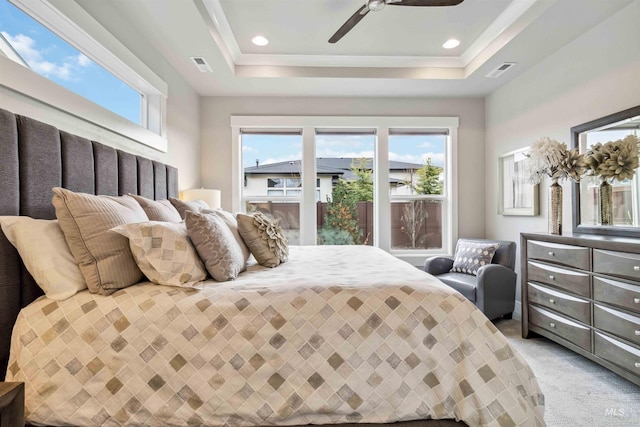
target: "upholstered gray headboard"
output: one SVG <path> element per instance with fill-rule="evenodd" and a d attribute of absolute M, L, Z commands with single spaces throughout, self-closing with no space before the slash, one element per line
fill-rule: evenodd
<path fill-rule="evenodd" d="M 176 168 L 113 148 L 60 130 L 50 125 L 0 109 L 0 215 L 22 215 L 40 219 L 55 219 L 55 211 L 51 201 L 53 194 L 50 188 L 58 186 L 85 193 L 117 196 L 129 193 L 138 194 L 151 199 L 164 199 L 178 196 L 178 176 Z M 0 230 L 0 379 L 4 379 L 8 362 L 11 333 L 19 310 L 40 296 L 42 292 L 25 269 L 17 252 Z"/>

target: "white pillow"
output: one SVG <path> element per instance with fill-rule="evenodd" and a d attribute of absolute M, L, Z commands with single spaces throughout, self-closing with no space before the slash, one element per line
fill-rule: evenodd
<path fill-rule="evenodd" d="M 116 227 L 111 230 L 128 238 L 131 251 L 140 270 L 154 283 L 162 285 L 184 287 L 192 287 L 206 278 L 207 273 L 204 266 L 188 236 L 185 223 L 178 223 L 150 221 L 141 223 L 127 224 Z"/>
<path fill-rule="evenodd" d="M 66 242 L 65 237 L 59 225 L 57 220 L 43 220 L 22 216 L 0 216 L 0 224 L 4 233 L 9 241 L 17 250 L 23 261 L 24 265 L 48 298 L 55 300 L 64 300 L 87 287 L 81 272 Z"/>

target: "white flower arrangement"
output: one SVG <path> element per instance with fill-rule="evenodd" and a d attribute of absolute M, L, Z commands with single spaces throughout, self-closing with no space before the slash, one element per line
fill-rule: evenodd
<path fill-rule="evenodd" d="M 566 144 L 547 137 L 542 137 L 533 143 L 527 156 L 529 157 L 528 172 L 528 181 L 533 184 L 539 184 L 546 175 L 553 180 L 571 179 L 572 181 L 579 182 L 581 176 L 585 171 L 585 164 L 584 155 L 580 154 L 577 148 L 572 149 L 568 149 Z"/>

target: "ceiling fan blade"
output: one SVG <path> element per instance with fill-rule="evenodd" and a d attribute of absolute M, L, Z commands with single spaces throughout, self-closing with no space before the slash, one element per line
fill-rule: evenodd
<path fill-rule="evenodd" d="M 364 5 L 349 18 L 338 30 L 329 40 L 329 43 L 335 43 L 339 40 L 351 30 L 356 24 L 360 22 L 363 18 L 369 11 L 368 6 Z"/>
<path fill-rule="evenodd" d="M 387 0 L 387 5 L 408 6 L 455 6 L 463 2 L 465 0 Z"/>

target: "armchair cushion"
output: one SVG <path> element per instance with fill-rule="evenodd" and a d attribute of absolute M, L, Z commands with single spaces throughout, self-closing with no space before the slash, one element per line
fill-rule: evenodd
<path fill-rule="evenodd" d="M 457 243 L 455 253 L 455 257 L 451 271 L 453 273 L 463 273 L 477 275 L 479 268 L 485 265 L 491 264 L 493 258 L 496 251 L 500 245 L 499 243 L 489 243 L 460 239 Z"/>
<path fill-rule="evenodd" d="M 424 270 L 428 273 L 437 276 L 446 273 L 450 271 L 453 265 L 453 259 L 449 257 L 438 256 L 434 256 L 427 259 L 424 265 Z"/>
<path fill-rule="evenodd" d="M 447 285 L 459 292 L 469 300 L 475 303 L 476 299 L 477 277 L 473 275 L 462 273 L 449 272 L 437 276 L 437 278 Z"/>

